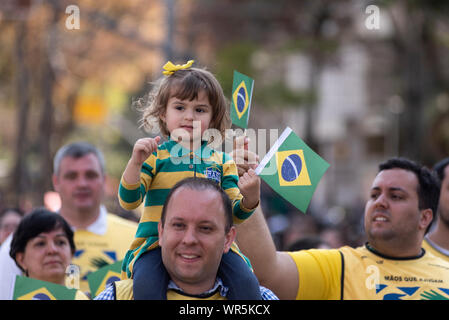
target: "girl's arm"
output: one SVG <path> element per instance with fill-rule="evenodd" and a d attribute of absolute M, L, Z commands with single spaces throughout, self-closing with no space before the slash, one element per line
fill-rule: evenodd
<path fill-rule="evenodd" d="M 254 153 L 248 150 L 249 138 L 245 136 L 239 136 L 234 141 L 234 150 L 230 155 L 234 160 L 237 166 L 239 178 L 238 185 L 240 191 L 243 197 L 242 204 L 246 209 L 254 209 L 258 206 L 260 199 L 260 178 L 256 175 L 254 170 L 257 166 L 258 162 L 258 156 Z"/>
<path fill-rule="evenodd" d="M 144 138 L 137 140 L 133 148 L 132 155 L 127 165 L 123 174 L 123 180 L 128 184 L 133 185 L 139 183 L 140 179 L 140 173 L 142 166 L 144 162 L 153 152 L 157 150 L 158 144 L 161 138 L 158 136 L 154 138 Z"/>
<path fill-rule="evenodd" d="M 253 169 L 250 169 L 240 177 L 238 182 L 238 186 L 243 197 L 241 201 L 244 207 L 248 209 L 254 209 L 258 206 L 260 199 L 260 178 L 256 174 Z"/>
<path fill-rule="evenodd" d="M 141 204 L 148 185 L 151 179 L 151 172 L 152 168 L 149 167 L 143 168 L 145 160 L 157 149 L 157 144 L 160 140 L 159 136 L 153 139 L 149 138 L 139 139 L 134 146 L 132 156 L 127 165 L 121 179 L 119 187 L 118 197 L 120 206 L 126 210 L 132 210 L 137 208 Z M 147 173 L 142 180 L 141 179 L 141 170 Z M 143 184 L 144 189 L 141 188 L 141 180 Z"/>

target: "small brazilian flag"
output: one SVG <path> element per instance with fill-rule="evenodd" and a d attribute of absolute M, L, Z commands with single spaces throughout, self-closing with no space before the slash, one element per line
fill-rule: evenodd
<path fill-rule="evenodd" d="M 75 300 L 78 290 L 74 289 L 70 289 L 64 286 L 23 276 L 17 276 L 16 278 L 13 296 L 13 300 Z"/>
<path fill-rule="evenodd" d="M 263 159 L 255 171 L 271 188 L 305 214 L 314 192 L 320 180 L 330 165 L 310 148 L 288 127 L 287 127 Z"/>
<path fill-rule="evenodd" d="M 121 280 L 121 272 L 122 260 L 121 260 L 103 267 L 94 272 L 88 274 L 87 277 L 89 287 L 92 297 L 95 297 L 103 291 L 109 283 Z"/>
<path fill-rule="evenodd" d="M 230 114 L 232 123 L 242 128 L 247 128 L 250 111 L 253 90 L 254 84 L 254 80 L 247 76 L 236 71 L 234 71 L 233 82 L 232 94 L 231 101 L 231 109 Z"/>

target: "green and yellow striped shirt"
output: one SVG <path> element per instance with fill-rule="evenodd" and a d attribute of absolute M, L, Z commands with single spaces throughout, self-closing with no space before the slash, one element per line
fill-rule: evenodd
<path fill-rule="evenodd" d="M 141 254 L 156 247 L 158 243 L 158 230 L 157 225 L 161 218 L 162 208 L 170 189 L 178 182 L 185 178 L 192 177 L 201 177 L 215 180 L 227 194 L 232 201 L 233 209 L 234 223 L 238 224 L 248 218 L 254 211 L 243 207 L 241 201 L 242 197 L 238 187 L 238 173 L 236 165 L 232 158 L 225 153 L 216 151 L 207 146 L 207 142 L 203 142 L 200 148 L 193 152 L 184 148 L 173 140 L 169 140 L 159 146 L 157 150 L 143 163 L 139 183 L 135 184 L 127 184 L 122 177 L 118 193 L 120 205 L 127 210 L 134 210 L 144 201 L 144 208 L 133 243 L 124 260 L 122 268 L 123 276 L 131 278 L 134 263 Z"/>

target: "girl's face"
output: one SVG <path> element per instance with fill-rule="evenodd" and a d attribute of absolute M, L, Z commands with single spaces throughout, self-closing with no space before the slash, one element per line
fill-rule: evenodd
<path fill-rule="evenodd" d="M 190 100 L 181 100 L 173 95 L 168 101 L 165 114 L 162 115 L 162 119 L 165 123 L 167 128 L 171 135 L 181 139 L 181 141 L 190 142 L 200 140 L 205 130 L 209 128 L 212 117 L 212 107 L 209 102 L 206 92 L 203 90 L 198 93 L 197 99 Z"/>

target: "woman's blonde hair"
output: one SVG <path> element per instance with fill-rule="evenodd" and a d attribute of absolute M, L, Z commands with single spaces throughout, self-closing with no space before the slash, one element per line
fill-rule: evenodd
<path fill-rule="evenodd" d="M 170 134 L 162 117 L 166 113 L 166 109 L 168 101 L 171 97 L 175 97 L 181 100 L 192 100 L 198 98 L 198 94 L 201 90 L 205 91 L 212 109 L 212 116 L 210 124 L 210 128 L 214 128 L 218 130 L 224 139 L 226 129 L 230 128 L 231 124 L 229 113 L 228 102 L 224 94 L 221 86 L 213 74 L 205 69 L 195 68 L 189 68 L 175 71 L 172 75 L 164 77 L 158 80 L 146 97 L 139 99 L 135 104 L 136 108 L 143 114 L 140 120 L 142 128 L 151 132 L 158 128 L 163 136 L 168 137 Z"/>

